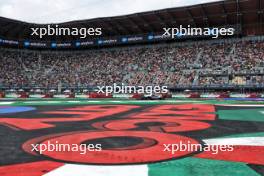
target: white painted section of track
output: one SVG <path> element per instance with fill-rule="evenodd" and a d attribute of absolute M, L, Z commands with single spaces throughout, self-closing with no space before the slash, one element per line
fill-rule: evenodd
<path fill-rule="evenodd" d="M 142 165 L 118 166 L 103 166 L 87 165 L 69 164 L 65 164 L 65 165 L 54 170 L 48 173 L 43 175 L 44 176 L 148 176 L 148 169 L 147 165 Z"/>
<path fill-rule="evenodd" d="M 223 106 L 238 107 L 264 107 L 264 104 L 215 104 L 218 106 Z"/>
<path fill-rule="evenodd" d="M 42 103 L 46 101 L 23 101 L 23 103 L 28 104 L 41 103 Z"/>
<path fill-rule="evenodd" d="M 238 137 L 234 138 L 229 138 L 205 139 L 203 140 L 206 144 L 211 145 L 236 145 L 253 146 L 264 146 L 264 137 Z"/>
<path fill-rule="evenodd" d="M 44 103 L 52 104 L 56 104 L 62 102 L 60 101 L 44 101 Z"/>
<path fill-rule="evenodd" d="M 9 105 L 15 103 L 13 102 L 0 102 L 0 105 Z"/>
<path fill-rule="evenodd" d="M 161 100 L 161 102 L 175 103 L 199 103 L 203 101 L 189 100 Z"/>
<path fill-rule="evenodd" d="M 75 100 L 77 101 L 73 100 L 71 101 L 67 101 L 65 102 L 72 103 L 81 103 L 81 101 L 79 101 Z"/>

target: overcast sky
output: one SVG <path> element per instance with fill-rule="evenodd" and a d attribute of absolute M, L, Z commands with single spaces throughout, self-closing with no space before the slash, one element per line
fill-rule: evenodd
<path fill-rule="evenodd" d="M 54 23 L 70 21 L 74 20 L 89 19 L 99 17 L 115 16 L 147 11 L 175 7 L 190 5 L 208 2 L 217 1 L 215 0 L 0 0 L 0 16 L 6 17 L 23 21 L 37 23 Z"/>

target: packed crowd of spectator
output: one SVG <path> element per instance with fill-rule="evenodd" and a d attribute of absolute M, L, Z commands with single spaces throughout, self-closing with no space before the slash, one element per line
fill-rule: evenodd
<path fill-rule="evenodd" d="M 205 42 L 201 44 L 188 44 L 180 46 L 174 44 L 156 45 L 137 47 L 117 48 L 80 51 L 38 51 L 6 49 L 0 49 L 0 68 L 1 72 L 0 81 L 0 86 L 11 87 L 57 87 L 58 85 L 79 87 L 90 86 L 118 84 L 124 83 L 128 85 L 165 85 L 172 86 L 195 85 L 232 84 L 262 83 L 264 77 L 260 75 L 264 72 L 264 42 L 241 42 L 229 43 L 209 44 Z"/>

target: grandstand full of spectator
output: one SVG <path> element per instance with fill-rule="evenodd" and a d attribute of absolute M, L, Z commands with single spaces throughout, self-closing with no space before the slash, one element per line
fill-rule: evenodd
<path fill-rule="evenodd" d="M 159 45 L 151 45 L 147 47 L 133 47 L 93 50 L 68 52 L 60 51 L 39 51 L 4 49 L 0 49 L 0 69 L 1 73 L 0 82 L 0 87 L 56 87 L 60 84 L 64 86 L 87 86 L 110 85 L 114 83 L 124 83 L 128 85 L 159 85 L 178 86 L 199 85 L 248 84 L 262 84 L 264 69 L 264 41 L 250 41 L 244 42 L 238 41 L 233 43 L 222 43 L 208 44 L 207 42 L 189 43 L 180 46 L 171 44 Z M 238 81 L 233 81 L 229 79 L 230 75 L 239 75 L 242 80 Z M 246 79 L 245 73 L 253 75 Z M 237 79 L 237 76 L 232 76 Z"/>

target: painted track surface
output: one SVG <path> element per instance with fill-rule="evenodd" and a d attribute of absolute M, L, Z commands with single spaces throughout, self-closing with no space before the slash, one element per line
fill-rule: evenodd
<path fill-rule="evenodd" d="M 251 176 L 264 175 L 264 126 L 264 103 L 251 101 L 181 100 L 147 101 L 101 100 L 82 101 L 82 100 L 11 101 L 0 101 L 0 175 L 9 176 L 72 175 L 87 175 L 91 176 L 108 175 L 123 175 L 176 176 L 204 175 L 221 176 L 228 175 Z M 103 150 L 99 152 L 93 152 L 83 155 L 77 152 L 46 152 L 42 154 L 31 151 L 30 144 L 45 143 L 49 141 L 76 144 L 82 144 L 101 143 Z M 215 153 L 203 151 L 176 152 L 173 154 L 164 150 L 164 144 L 175 144 L 183 141 L 193 144 L 231 144 L 235 147 L 233 151 Z"/>

